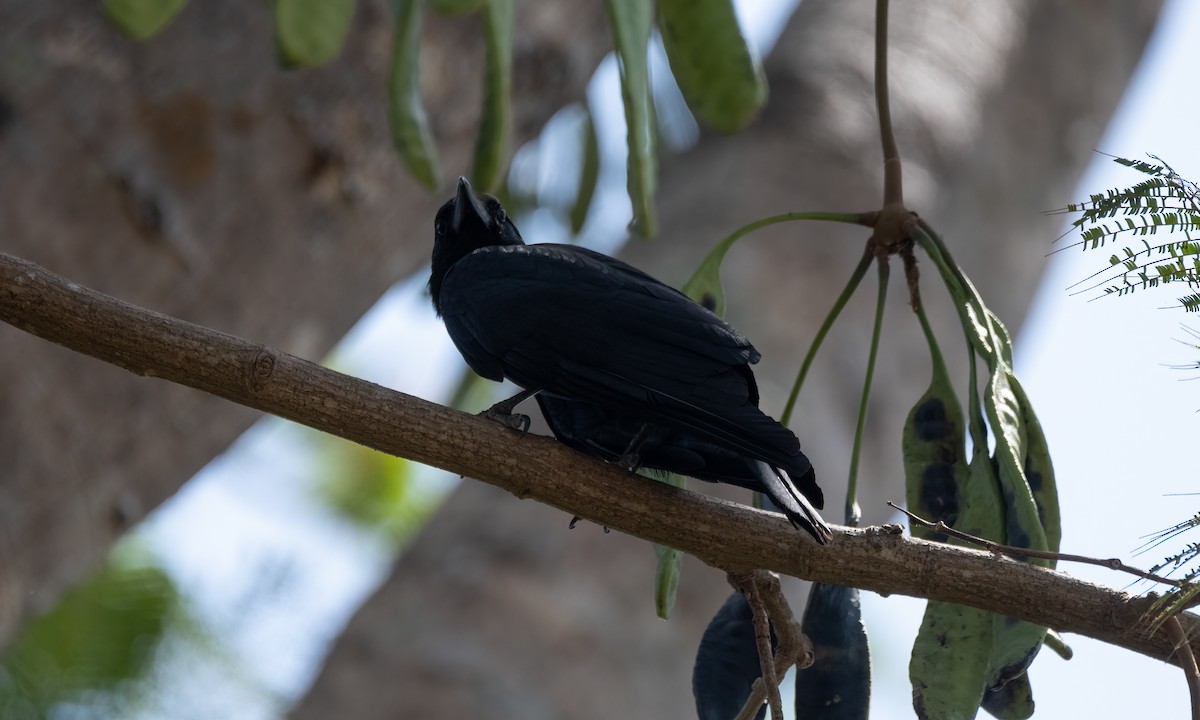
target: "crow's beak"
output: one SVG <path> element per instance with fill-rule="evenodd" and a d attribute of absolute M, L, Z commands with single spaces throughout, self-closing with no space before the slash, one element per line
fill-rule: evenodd
<path fill-rule="evenodd" d="M 488 223 L 487 215 L 478 197 L 473 191 L 465 177 L 459 177 L 455 208 L 452 223 L 453 232 L 459 233 L 468 222 L 474 221 L 486 227 Z"/>

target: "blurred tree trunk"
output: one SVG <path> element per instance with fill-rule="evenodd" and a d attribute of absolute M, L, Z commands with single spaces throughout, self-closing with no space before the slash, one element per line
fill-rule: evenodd
<path fill-rule="evenodd" d="M 516 500 L 480 483 L 462 485 L 395 567 L 394 575 L 349 625 L 308 697 L 292 712 L 295 718 L 495 717 L 499 718 L 693 717 L 689 676 L 701 629 L 729 591 L 719 573 L 695 564 L 685 567 L 678 606 L 670 623 L 655 620 L 652 591 L 653 552 L 645 544 L 585 526 L 566 532 L 567 517 L 549 508 Z M 894 2 L 891 59 L 893 113 L 903 156 L 908 204 L 938 227 L 993 309 L 1014 329 L 1026 311 L 1057 223 L 1041 212 L 1066 202 L 1119 99 L 1152 29 L 1159 3 L 993 2 Z M 748 131 L 733 137 L 704 137 L 698 147 L 666 163 L 660 186 L 662 238 L 628 246 L 626 257 L 668 281 L 679 285 L 720 237 L 752 219 L 789 210 L 870 210 L 881 202 L 880 151 L 871 89 L 872 3 L 805 0 L 768 63 L 772 99 L 762 117 Z M 765 352 L 760 374 L 765 408 L 778 415 L 801 356 L 860 253 L 866 234 L 858 228 L 804 224 L 764 231 L 729 255 L 725 275 L 730 317 Z M 827 518 L 840 522 L 842 490 L 865 362 L 874 292 L 870 281 L 826 345 L 793 423 L 826 486 Z M 880 500 L 902 496 L 899 444 L 900 421 L 928 382 L 927 349 L 904 302 L 902 274 L 897 272 L 871 416 L 862 498 L 870 523 L 885 517 Z M 924 288 L 948 357 L 962 364 L 958 330 L 927 263 Z"/>
<path fill-rule="evenodd" d="M 224 0 L 192 2 L 161 34 L 142 44 L 125 38 L 103 20 L 101 4 L 89 1 L 0 0 L 0 249 L 33 260 L 60 274 L 142 306 L 255 340 L 316 360 L 393 284 L 427 262 L 433 213 L 445 197 L 423 190 L 405 174 L 389 139 L 385 100 L 393 21 L 385 0 L 362 1 L 341 56 L 319 70 L 283 71 L 276 64 L 269 4 Z M 258 414 L 189 389 L 137 377 L 0 324 L 0 647 L 22 620 L 52 604 L 64 587 L 83 578 L 127 528 L 154 508 L 247 428 Z M 521 4 L 515 52 L 515 141 L 528 140 L 561 106 L 579 99 L 609 43 L 601 8 L 587 0 Z M 447 172 L 465 172 L 471 153 L 482 87 L 482 28 L 478 18 L 443 19 L 427 13 L 421 60 L 428 109 Z"/>

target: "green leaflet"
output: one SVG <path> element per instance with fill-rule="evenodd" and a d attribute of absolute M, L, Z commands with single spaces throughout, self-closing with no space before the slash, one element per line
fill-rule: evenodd
<path fill-rule="evenodd" d="M 584 226 L 598 180 L 600 165 L 598 142 L 591 112 L 585 109 L 582 127 L 583 158 L 578 192 L 570 214 L 570 223 L 573 234 L 578 234 Z"/>
<path fill-rule="evenodd" d="M 654 213 L 654 199 L 656 188 L 656 127 L 647 60 L 647 53 L 653 18 L 653 4 L 644 0 L 605 0 L 606 7 L 620 69 L 622 95 L 627 126 L 628 160 L 627 175 L 628 191 L 633 206 L 634 230 L 645 238 L 656 234 L 656 219 Z"/>
<path fill-rule="evenodd" d="M 484 13 L 486 62 L 484 94 L 473 163 L 472 181 L 480 190 L 495 191 L 501 181 L 512 123 L 511 101 L 512 67 L 512 51 L 514 12 L 513 0 L 488 0 Z"/>
<path fill-rule="evenodd" d="M 354 14 L 356 0 L 272 0 L 275 22 L 276 45 L 281 64 L 287 67 L 309 67 L 324 64 L 337 55 L 344 41 Z"/>
<path fill-rule="evenodd" d="M 756 116 L 768 97 L 767 84 L 760 59 L 747 42 L 739 26 L 731 0 L 658 0 L 659 25 L 666 54 L 674 76 L 687 103 L 700 121 L 719 131 L 729 133 L 739 130 Z"/>
<path fill-rule="evenodd" d="M 112 22 L 127 36 L 136 40 L 145 40 L 156 34 L 176 16 L 186 4 L 187 0 L 104 0 L 104 10 L 107 18 Z"/>
<path fill-rule="evenodd" d="M 388 88 L 388 116 L 393 142 L 412 175 L 429 190 L 436 190 L 441 183 L 436 146 L 430 130 L 419 87 L 419 53 L 421 18 L 420 0 L 397 0 L 395 4 L 396 20 Z"/>

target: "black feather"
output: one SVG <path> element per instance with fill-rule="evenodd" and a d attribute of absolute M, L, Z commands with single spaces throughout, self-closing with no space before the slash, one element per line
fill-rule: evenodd
<path fill-rule="evenodd" d="M 681 473 L 704 480 L 730 483 L 766 493 L 792 521 L 823 544 L 832 536 L 816 511 L 824 502 L 810 463 L 794 434 L 758 409 L 758 390 L 750 367 L 761 357 L 749 341 L 730 325 L 686 296 L 623 262 L 583 248 L 552 244 L 527 245 L 495 199 L 474 194 L 463 179 L 457 194 L 438 212 L 430 289 L 435 307 L 467 363 L 481 376 L 498 381 L 506 378 L 534 392 L 556 438 L 576 449 L 614 462 L 634 450 L 640 466 Z"/>

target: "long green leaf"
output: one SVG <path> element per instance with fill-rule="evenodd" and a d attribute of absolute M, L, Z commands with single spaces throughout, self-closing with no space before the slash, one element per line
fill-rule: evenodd
<path fill-rule="evenodd" d="M 513 0 L 488 0 L 484 13 L 486 62 L 484 96 L 475 149 L 472 180 L 481 189 L 495 191 L 501 182 L 512 123 L 511 98 L 514 9 Z"/>
<path fill-rule="evenodd" d="M 583 148 L 583 159 L 581 166 L 579 188 L 570 215 L 572 234 L 578 234 L 582 229 L 586 220 L 598 181 L 600 168 L 599 146 L 591 111 L 585 109 L 581 132 L 581 140 Z"/>
<path fill-rule="evenodd" d="M 396 23 L 389 77 L 388 114 L 393 142 L 410 172 L 423 185 L 430 190 L 436 190 L 440 184 L 440 174 L 436 146 L 429 125 L 419 88 L 419 53 L 421 18 L 420 0 L 396 0 Z"/>
<path fill-rule="evenodd" d="M 658 0 L 659 25 L 666 54 L 674 76 L 687 103 L 700 121 L 721 132 L 734 132 L 749 124 L 766 102 L 768 90 L 760 59 L 741 31 L 731 0 Z"/>
<path fill-rule="evenodd" d="M 656 219 L 654 210 L 657 176 L 655 143 L 657 134 L 649 75 L 647 55 L 654 11 L 652 3 L 645 0 L 605 0 L 606 7 L 620 69 L 622 94 L 626 120 L 628 149 L 627 180 L 629 196 L 633 206 L 634 230 L 643 237 L 656 235 Z"/>

